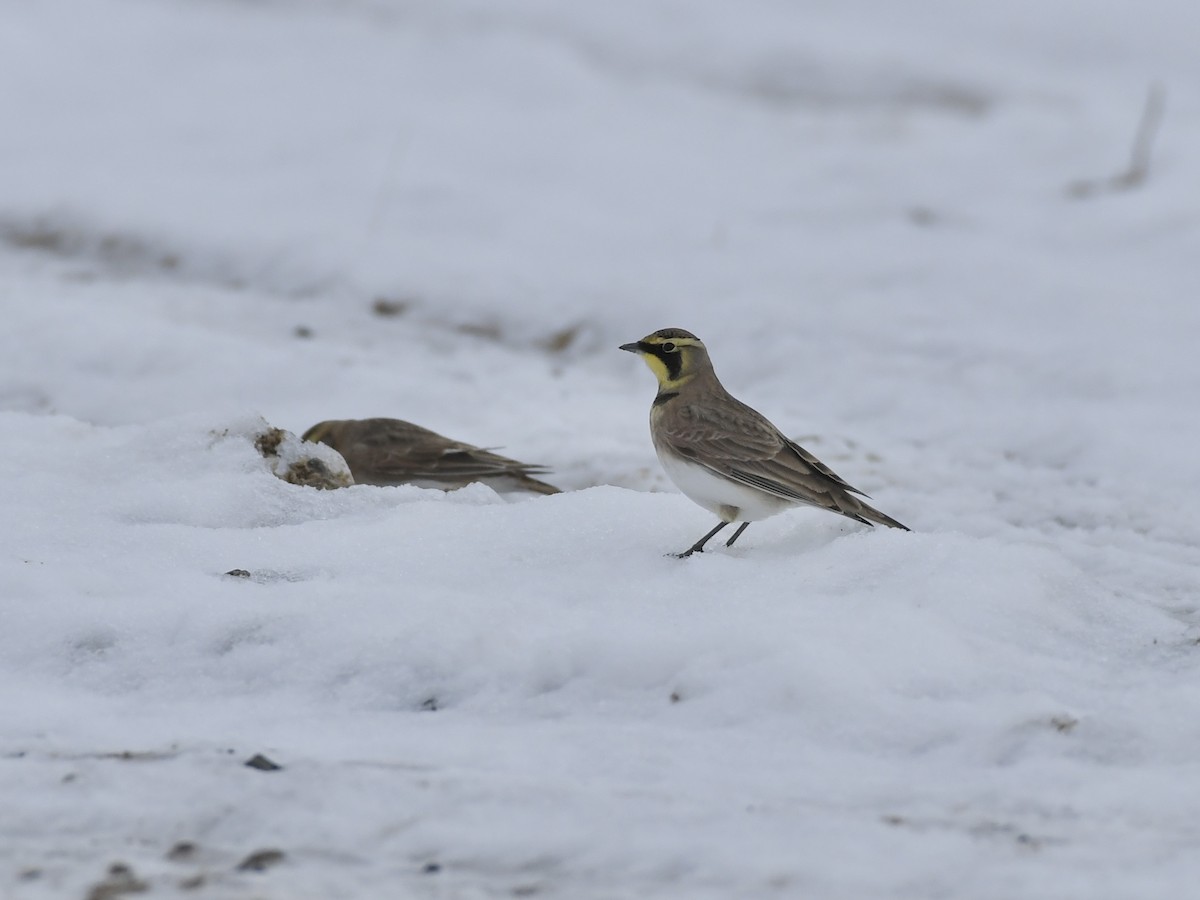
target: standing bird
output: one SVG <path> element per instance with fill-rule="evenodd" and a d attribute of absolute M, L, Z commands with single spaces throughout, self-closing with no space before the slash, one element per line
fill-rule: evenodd
<path fill-rule="evenodd" d="M 669 477 L 688 498 L 721 518 L 719 524 L 678 557 L 683 558 L 702 551 L 706 542 L 733 521 L 743 522 L 726 544 L 731 547 L 749 524 L 803 504 L 832 511 L 868 525 L 878 523 L 908 531 L 904 525 L 853 496 L 861 493 L 803 448 L 783 435 L 769 420 L 728 393 L 717 378 L 705 346 L 696 336 L 682 329 L 662 329 L 634 343 L 623 344 L 619 349 L 639 354 L 657 378 L 659 387 L 650 412 L 651 435 L 658 457 Z"/>
<path fill-rule="evenodd" d="M 406 421 L 388 418 L 370 418 L 361 420 L 331 420 L 318 423 L 304 433 L 303 440 L 323 443 L 337 450 L 347 462 L 356 483 L 384 486 L 411 484 L 451 491 L 473 482 L 482 482 L 501 492 L 522 490 L 544 494 L 558 494 L 560 489 L 531 477 L 548 471 L 542 466 L 526 464 L 469 444 L 453 440 Z"/>

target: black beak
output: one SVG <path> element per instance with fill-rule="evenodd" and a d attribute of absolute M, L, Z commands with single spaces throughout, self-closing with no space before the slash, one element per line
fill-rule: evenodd
<path fill-rule="evenodd" d="M 642 349 L 639 342 L 633 342 L 620 345 L 619 349 L 630 352 L 641 353 Z"/>

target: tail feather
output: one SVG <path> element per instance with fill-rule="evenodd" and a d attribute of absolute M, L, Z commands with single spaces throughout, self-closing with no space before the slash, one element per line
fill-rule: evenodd
<path fill-rule="evenodd" d="M 559 494 L 562 490 L 550 484 L 522 474 L 523 475 L 515 476 L 516 483 L 521 489 L 545 495 Z"/>
<path fill-rule="evenodd" d="M 912 531 L 907 526 L 867 504 L 856 500 L 856 498 L 850 498 L 855 499 L 856 505 L 852 510 L 842 513 L 868 524 L 880 524 L 906 531 Z"/>

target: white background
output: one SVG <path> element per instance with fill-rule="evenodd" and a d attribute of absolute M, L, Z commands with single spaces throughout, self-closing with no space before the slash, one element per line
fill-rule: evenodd
<path fill-rule="evenodd" d="M 1200 877 L 1200 514 L 1196 513 L 1200 319 L 1200 6 L 1187 2 L 635 2 L 44 0 L 0 6 L 0 509 L 0 895 L 80 898 L 120 861 L 157 896 L 269 897 L 1108 898 L 1188 896 Z M 661 476 L 646 429 L 653 376 L 616 345 L 669 326 L 704 337 L 724 383 L 915 530 L 907 535 L 801 509 L 753 526 L 733 549 L 671 560 L 715 523 Z M 552 468 L 564 495 L 510 500 L 478 485 L 450 495 L 410 488 L 303 489 L 275 479 L 249 442 L 262 419 L 299 433 L 320 419 L 391 415 Z M 1151 82 L 1167 91 L 1148 181 L 1132 190 L 1071 197 L 1069 185 L 1123 170 Z M 286 857 L 265 873 L 235 870 L 247 853 L 271 847 Z M 285 767 L 264 773 L 242 766 L 256 752 Z M 179 840 L 197 847 L 185 862 L 166 859 Z"/>

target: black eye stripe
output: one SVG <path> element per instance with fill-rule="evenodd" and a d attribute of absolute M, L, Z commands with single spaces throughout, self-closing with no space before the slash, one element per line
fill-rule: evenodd
<path fill-rule="evenodd" d="M 668 341 L 656 344 L 648 345 L 652 348 L 651 353 L 663 363 L 667 370 L 669 379 L 673 380 L 679 378 L 682 367 L 682 353 L 676 352 L 678 348 L 674 342 Z"/>

